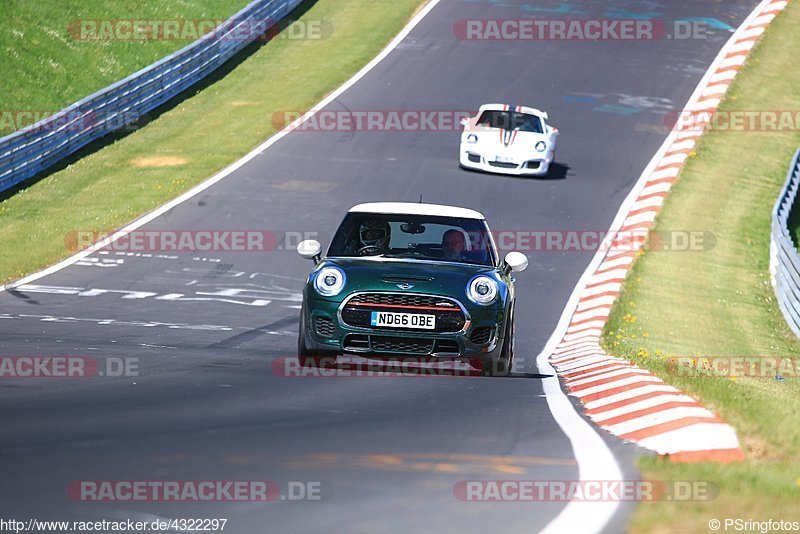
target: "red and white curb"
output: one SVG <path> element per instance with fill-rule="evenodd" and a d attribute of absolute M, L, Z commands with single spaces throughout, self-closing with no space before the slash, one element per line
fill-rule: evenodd
<path fill-rule="evenodd" d="M 627 273 L 645 242 L 645 237 L 685 162 L 701 135 L 701 131 L 679 131 L 679 123 L 644 172 L 618 214 L 610 234 L 616 237 L 607 250 L 598 253 L 573 294 L 571 312 L 562 335 L 549 352 L 549 362 L 558 372 L 569 394 L 580 399 L 589 418 L 606 431 L 677 461 L 734 461 L 744 459 L 735 430 L 694 399 L 626 360 L 606 354 L 599 344 L 601 334 Z M 683 114 L 702 112 L 712 114 L 717 108 L 747 56 L 772 20 L 789 3 L 785 0 L 764 0 L 751 14 L 726 44 L 684 108 Z"/>

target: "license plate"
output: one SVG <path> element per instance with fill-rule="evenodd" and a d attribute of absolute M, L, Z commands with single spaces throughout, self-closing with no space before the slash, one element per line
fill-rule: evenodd
<path fill-rule="evenodd" d="M 435 329 L 435 315 L 388 312 L 373 312 L 371 314 L 371 325 L 381 327 L 420 329 Z"/>
<path fill-rule="evenodd" d="M 512 157 L 504 156 L 498 156 L 500 155 L 496 156 L 495 161 L 499 163 L 512 163 L 514 162 Z"/>

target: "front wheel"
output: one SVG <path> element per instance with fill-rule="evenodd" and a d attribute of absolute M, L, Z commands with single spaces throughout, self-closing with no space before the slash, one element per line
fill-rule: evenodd
<path fill-rule="evenodd" d="M 503 343 L 498 360 L 490 360 L 484 361 L 481 367 L 485 376 L 498 377 L 504 377 L 509 375 L 513 367 L 514 359 L 514 318 L 512 311 L 509 316 L 505 326 L 506 333 L 504 337 Z"/>
<path fill-rule="evenodd" d="M 298 361 L 302 367 L 327 367 L 335 365 L 337 357 L 336 353 L 322 353 L 318 352 L 314 353 L 306 346 L 305 325 L 305 312 L 304 308 L 301 312 L 298 340 L 298 349 L 297 347 Z"/>

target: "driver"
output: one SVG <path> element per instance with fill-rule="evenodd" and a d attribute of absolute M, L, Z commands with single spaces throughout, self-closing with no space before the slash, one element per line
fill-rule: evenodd
<path fill-rule="evenodd" d="M 359 242 L 359 246 L 357 252 L 360 255 L 378 255 L 387 253 L 389 249 L 390 235 L 391 231 L 389 222 L 372 219 L 365 219 L 359 226 L 358 234 Z"/>
<path fill-rule="evenodd" d="M 466 248 L 466 239 L 463 232 L 455 229 L 450 229 L 443 234 L 442 243 L 442 247 L 444 258 L 448 261 L 463 261 Z"/>

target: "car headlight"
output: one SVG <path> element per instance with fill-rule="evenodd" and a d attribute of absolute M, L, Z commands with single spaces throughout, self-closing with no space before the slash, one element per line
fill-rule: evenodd
<path fill-rule="evenodd" d="M 318 293 L 324 296 L 334 296 L 340 293 L 344 287 L 346 278 L 344 273 L 341 269 L 334 267 L 325 267 L 317 274 L 314 280 L 314 286 Z"/>
<path fill-rule="evenodd" d="M 478 142 L 478 136 L 475 134 L 469 134 L 467 137 L 467 142 L 470 144 L 474 144 Z"/>
<path fill-rule="evenodd" d="M 535 148 L 538 152 L 542 152 L 546 150 L 546 144 L 544 141 L 540 141 L 535 145 Z"/>
<path fill-rule="evenodd" d="M 475 303 L 481 305 L 487 305 L 493 302 L 497 296 L 498 290 L 497 282 L 493 279 L 487 276 L 477 276 L 468 283 L 467 296 Z"/>

